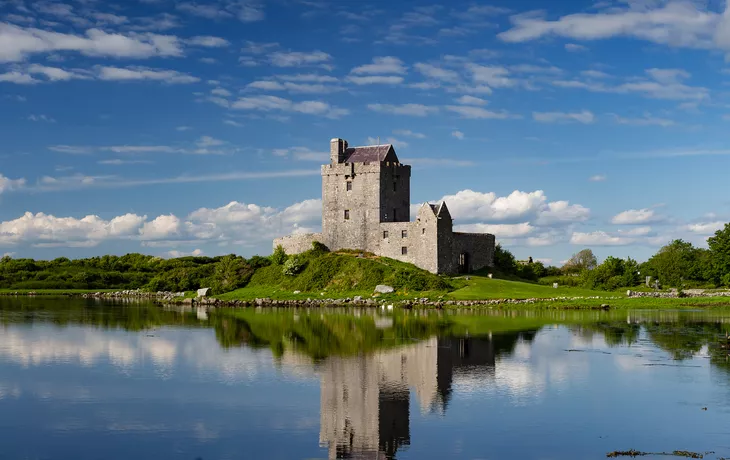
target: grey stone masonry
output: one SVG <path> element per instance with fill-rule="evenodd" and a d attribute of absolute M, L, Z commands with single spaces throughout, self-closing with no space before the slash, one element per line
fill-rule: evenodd
<path fill-rule="evenodd" d="M 274 247 L 281 245 L 289 255 L 312 249 L 312 242 L 319 241 L 331 250 L 356 249 L 411 263 L 434 273 L 465 273 L 492 265 L 495 245 L 494 234 L 453 233 L 453 221 L 445 203 L 435 205 L 426 203 L 419 210 L 415 222 L 410 219 L 410 187 L 411 167 L 400 162 L 391 144 L 350 148 L 346 140 L 335 138 L 330 142 L 330 163 L 321 167 L 322 183 L 322 233 L 292 235 L 274 240 Z"/>

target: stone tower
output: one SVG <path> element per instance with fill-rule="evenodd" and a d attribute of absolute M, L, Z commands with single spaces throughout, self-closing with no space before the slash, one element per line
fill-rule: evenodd
<path fill-rule="evenodd" d="M 299 233 L 275 239 L 274 247 L 281 245 L 288 254 L 297 254 L 311 249 L 314 242 L 323 244 L 332 251 L 347 249 L 364 251 L 410 263 L 434 273 L 466 273 L 492 265 L 496 238 L 490 234 L 465 233 L 454 231 L 452 217 L 445 203 L 435 204 L 424 203 L 419 210 L 415 221 L 410 221 L 410 187 L 411 167 L 400 162 L 391 144 L 350 148 L 346 140 L 335 138 L 330 141 L 330 163 L 321 167 L 322 183 L 322 233 Z"/>
<path fill-rule="evenodd" d="M 380 233 L 380 224 L 387 222 L 410 222 L 410 166 L 401 164 L 391 144 L 351 148 L 344 139 L 331 139 L 330 148 L 330 163 L 321 167 L 322 181 L 323 213 L 322 232 L 324 238 L 331 250 L 344 249 L 364 249 L 377 247 Z"/>

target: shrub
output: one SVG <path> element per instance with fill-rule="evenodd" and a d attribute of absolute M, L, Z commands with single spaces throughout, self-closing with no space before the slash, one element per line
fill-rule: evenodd
<path fill-rule="evenodd" d="M 287 259 L 287 255 L 284 249 L 281 245 L 277 245 L 274 251 L 270 257 L 272 263 L 276 265 L 283 265 Z"/>
<path fill-rule="evenodd" d="M 312 252 L 319 254 L 323 254 L 324 253 L 329 252 L 329 249 L 323 244 L 318 241 L 313 241 L 312 244 Z"/>
<path fill-rule="evenodd" d="M 284 262 L 283 267 L 282 274 L 289 276 L 294 276 L 298 274 L 303 270 L 304 266 L 304 261 L 302 261 L 300 257 L 295 256 L 289 258 Z"/>

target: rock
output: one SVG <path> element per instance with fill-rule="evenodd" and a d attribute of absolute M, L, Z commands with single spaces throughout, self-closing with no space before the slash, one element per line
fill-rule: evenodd
<path fill-rule="evenodd" d="M 354 296 L 353 299 L 354 302 L 358 302 L 362 300 L 362 297 L 360 296 Z"/>
<path fill-rule="evenodd" d="M 392 293 L 395 291 L 393 287 L 386 285 L 377 285 L 375 289 L 375 292 L 384 294 L 387 293 Z"/>
<path fill-rule="evenodd" d="M 293 294 L 299 294 L 302 292 L 298 290 L 295 291 L 293 291 Z"/>
<path fill-rule="evenodd" d="M 192 305 L 193 303 L 193 299 L 191 298 L 184 298 L 182 302 L 183 305 Z"/>
<path fill-rule="evenodd" d="M 209 294 L 210 290 L 210 288 L 202 288 L 197 290 L 197 297 L 205 297 Z"/>

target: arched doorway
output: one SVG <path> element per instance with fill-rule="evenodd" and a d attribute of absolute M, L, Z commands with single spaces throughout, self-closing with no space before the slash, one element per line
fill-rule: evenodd
<path fill-rule="evenodd" d="M 465 252 L 461 252 L 459 256 L 459 273 L 469 273 L 470 271 L 470 260 L 469 253 Z"/>

